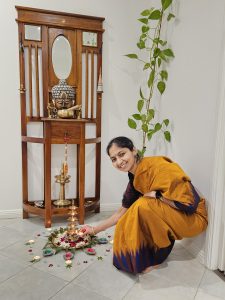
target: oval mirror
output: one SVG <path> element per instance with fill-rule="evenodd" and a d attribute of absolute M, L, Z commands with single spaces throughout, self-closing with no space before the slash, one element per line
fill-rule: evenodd
<path fill-rule="evenodd" d="M 70 44 L 66 37 L 62 35 L 59 35 L 55 40 L 52 47 L 52 62 L 54 71 L 58 79 L 67 79 L 70 73 L 72 65 L 72 56 Z"/>

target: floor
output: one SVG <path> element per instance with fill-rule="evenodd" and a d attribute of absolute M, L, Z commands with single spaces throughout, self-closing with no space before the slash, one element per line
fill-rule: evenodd
<path fill-rule="evenodd" d="M 159 300 L 163 299 L 170 300 L 183 299 L 181 300 L 201 299 L 208 300 L 225 299 L 225 281 L 214 272 L 208 270 L 202 265 L 178 243 L 176 245 L 168 260 L 158 269 L 144 275 L 134 276 L 118 271 L 112 264 L 112 244 L 96 246 L 96 256 L 90 256 L 81 250 L 76 252 L 71 270 L 66 268 L 62 252 L 48 258 L 43 257 L 39 262 L 34 263 L 30 262 L 34 255 L 42 255 L 42 248 L 46 242 L 49 231 L 43 227 L 43 220 L 37 217 L 32 217 L 28 220 L 16 219 L 0 219 L 0 299 L 7 300 L 21 299 L 26 300 L 43 299 L 60 300 L 74 299 L 84 300 L 88 299 L 97 300 L 118 299 L 132 300 L 139 299 L 143 300 L 148 299 Z M 109 213 L 103 212 L 99 214 L 92 214 L 86 219 L 86 223 L 95 224 L 109 216 Z M 113 228 L 98 235 L 113 240 Z M 56 218 L 53 227 L 66 226 L 66 221 Z M 29 239 L 34 239 L 35 243 L 31 247 L 25 244 Z"/>

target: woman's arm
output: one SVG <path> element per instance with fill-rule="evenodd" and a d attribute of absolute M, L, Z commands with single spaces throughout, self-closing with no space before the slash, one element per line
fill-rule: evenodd
<path fill-rule="evenodd" d="M 121 207 L 112 215 L 112 216 L 105 220 L 101 223 L 98 225 L 93 227 L 88 225 L 84 225 L 81 230 L 85 236 L 86 233 L 87 234 L 89 234 L 94 235 L 111 227 L 115 225 L 118 221 L 125 213 L 127 210 L 127 208 Z"/>
<path fill-rule="evenodd" d="M 152 192 L 145 193 L 143 196 L 145 197 L 156 198 L 172 207 L 176 209 L 180 209 L 175 205 L 174 201 L 166 199 L 166 198 L 161 195 L 158 199 L 156 196 L 156 191 L 150 191 Z"/>

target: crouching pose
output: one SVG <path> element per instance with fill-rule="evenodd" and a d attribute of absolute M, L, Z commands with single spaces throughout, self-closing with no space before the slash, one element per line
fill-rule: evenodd
<path fill-rule="evenodd" d="M 178 164 L 166 157 L 160 156 L 145 157 L 140 159 L 134 146 L 132 141 L 125 137 L 117 137 L 110 141 L 107 147 L 107 152 L 111 160 L 114 167 L 123 172 L 128 172 L 129 181 L 122 200 L 122 206 L 117 212 L 97 226 L 93 227 L 86 225 L 83 228 L 84 234 L 96 234 L 116 224 L 114 237 L 113 252 L 113 263 L 117 268 L 134 274 L 143 272 L 147 272 L 164 261 L 170 253 L 174 245 L 175 240 L 179 240 L 183 238 L 196 236 L 205 230 L 207 226 L 207 214 L 205 206 L 205 200 L 199 196 L 189 178 Z"/>

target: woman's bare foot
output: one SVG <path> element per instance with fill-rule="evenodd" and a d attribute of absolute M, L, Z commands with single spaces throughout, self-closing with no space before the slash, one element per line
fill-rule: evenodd
<path fill-rule="evenodd" d="M 160 265 L 155 265 L 153 266 L 148 267 L 144 270 L 143 270 L 141 274 L 145 274 L 148 273 L 154 269 L 158 268 L 159 266 Z"/>

